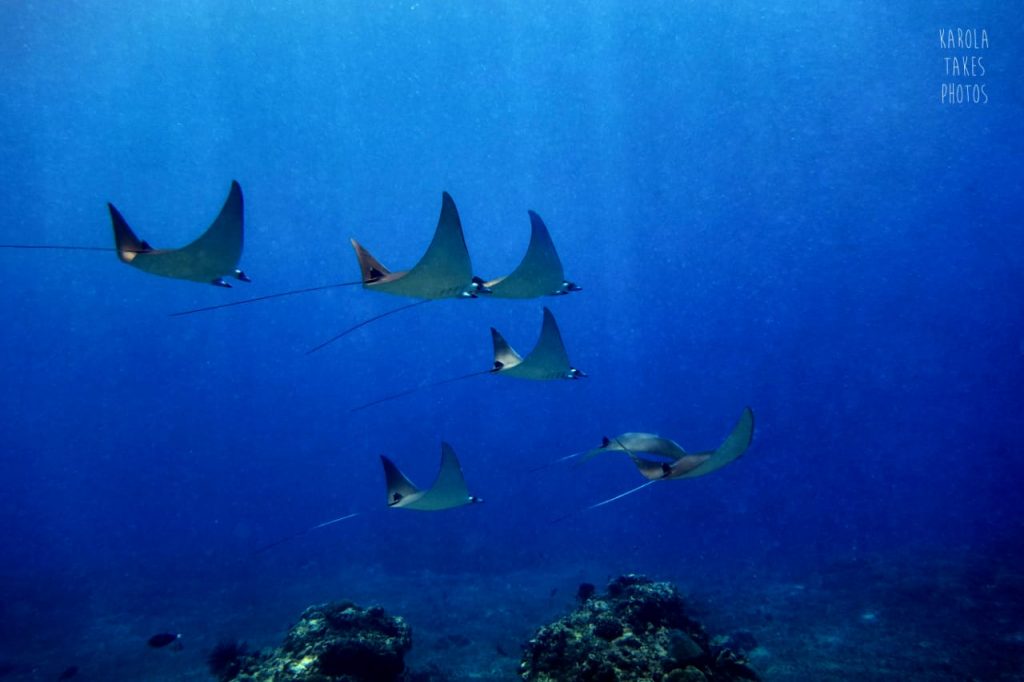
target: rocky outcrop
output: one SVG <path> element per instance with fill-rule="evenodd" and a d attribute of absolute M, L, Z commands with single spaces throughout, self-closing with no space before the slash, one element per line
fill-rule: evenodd
<path fill-rule="evenodd" d="M 728 648 L 712 645 L 703 626 L 686 615 L 682 598 L 673 585 L 636 575 L 625 575 L 611 581 L 602 595 L 582 590 L 580 604 L 573 612 L 555 622 L 541 628 L 526 646 L 520 669 L 522 679 L 534 682 L 607 682 L 652 681 L 657 682 L 735 682 L 760 679 L 742 658 Z"/>
<path fill-rule="evenodd" d="M 225 679 L 240 682 L 397 682 L 405 679 L 404 656 L 412 646 L 411 630 L 402 618 L 389 616 L 381 607 L 361 608 L 348 602 L 341 602 L 314 606 L 306 609 L 298 621 L 290 630 L 281 649 L 256 654 L 243 654 L 237 659 L 234 676 Z"/>

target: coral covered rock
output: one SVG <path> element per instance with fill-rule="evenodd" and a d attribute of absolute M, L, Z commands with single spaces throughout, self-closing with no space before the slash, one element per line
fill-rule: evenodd
<path fill-rule="evenodd" d="M 388 616 L 379 606 L 364 609 L 347 602 L 309 607 L 287 634 L 283 648 L 267 653 L 245 656 L 238 664 L 238 674 L 232 680 L 258 682 L 396 682 L 403 679 L 405 671 L 404 655 L 412 647 L 411 630 L 402 618 Z"/>
<path fill-rule="evenodd" d="M 540 629 L 526 646 L 520 669 L 523 680 L 542 682 L 608 682 L 688 680 L 692 682 L 728 682 L 759 679 L 755 672 L 730 650 L 711 646 L 705 628 L 686 615 L 681 597 L 673 585 L 634 575 L 625 575 L 611 581 L 604 594 L 596 594 L 579 604 L 573 612 L 559 620 Z"/>

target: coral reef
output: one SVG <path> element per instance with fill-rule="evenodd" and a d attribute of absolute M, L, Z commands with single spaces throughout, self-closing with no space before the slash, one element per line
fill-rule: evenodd
<path fill-rule="evenodd" d="M 557 621 L 541 628 L 526 646 L 520 669 L 522 679 L 534 682 L 618 682 L 639 681 L 670 682 L 729 682 L 760 679 L 742 658 L 728 648 L 712 645 L 702 625 L 687 616 L 679 593 L 673 585 L 636 575 L 625 575 L 610 581 L 604 594 L 595 594 L 580 602 L 573 612 Z"/>
<path fill-rule="evenodd" d="M 577 592 L 577 601 L 584 602 L 591 598 L 596 592 L 596 588 L 593 584 L 584 582 L 579 585 Z"/>
<path fill-rule="evenodd" d="M 289 632 L 282 648 L 268 652 L 241 656 L 236 659 L 237 672 L 234 676 L 220 679 L 244 682 L 398 682 L 406 679 L 404 655 L 412 646 L 411 629 L 402 618 L 389 616 L 381 607 L 361 608 L 347 601 L 308 607 Z"/>
<path fill-rule="evenodd" d="M 248 646 L 243 642 L 235 640 L 223 640 L 207 653 L 207 666 L 209 671 L 214 677 L 223 682 L 227 682 L 236 678 L 248 656 Z"/>

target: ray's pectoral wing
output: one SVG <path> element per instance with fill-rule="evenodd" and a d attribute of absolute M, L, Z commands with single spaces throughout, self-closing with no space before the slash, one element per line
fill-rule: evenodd
<path fill-rule="evenodd" d="M 579 456 L 578 465 L 586 462 L 601 454 L 613 452 L 619 452 L 631 454 L 631 447 L 627 444 L 631 441 L 635 442 L 637 437 L 657 437 L 652 434 L 648 434 L 627 432 L 611 438 L 605 436 L 602 440 L 602 444 L 598 447 L 585 452 Z"/>
<path fill-rule="evenodd" d="M 368 251 L 356 240 L 353 237 L 350 242 L 355 252 L 360 269 L 362 282 L 364 286 L 381 280 L 393 273 L 384 266 Z M 398 275 L 405 273 L 395 273 Z"/>
<path fill-rule="evenodd" d="M 107 203 L 111 218 L 115 241 L 115 247 L 118 258 L 124 263 L 131 264 L 141 254 L 145 254 L 153 251 L 149 244 L 138 238 L 117 208 L 113 204 Z"/>
<path fill-rule="evenodd" d="M 659 441 L 664 440 L 654 434 L 630 432 L 614 438 L 606 445 L 606 449 L 614 448 L 626 453 L 641 474 L 650 481 L 655 481 L 667 478 L 672 475 L 672 466 L 667 462 L 647 459 L 639 456 L 633 446 L 637 446 L 650 448 Z"/>
<path fill-rule="evenodd" d="M 545 307 L 541 334 L 535 347 L 519 364 L 507 370 L 502 370 L 501 373 L 518 378 L 538 380 L 568 379 L 584 375 L 571 366 L 558 325 L 549 309 Z"/>
<path fill-rule="evenodd" d="M 640 457 L 633 452 L 627 451 L 628 454 L 640 473 L 649 480 L 660 480 L 671 476 L 671 465 L 665 462 L 650 460 Z"/>
<path fill-rule="evenodd" d="M 602 454 L 612 452 L 625 452 L 622 448 L 618 447 L 612 444 L 606 446 L 604 445 L 584 452 L 577 458 L 576 466 L 578 466 L 593 459 Z"/>
<path fill-rule="evenodd" d="M 226 276 L 235 276 L 241 279 L 247 279 L 237 268 L 242 253 L 244 240 L 244 205 L 242 192 L 239 184 L 234 181 L 218 216 L 203 234 L 189 244 L 178 249 L 152 249 L 149 244 L 137 237 L 118 210 L 113 205 L 109 205 L 119 260 L 151 274 L 200 282 L 225 284 L 220 279 Z"/>
<path fill-rule="evenodd" d="M 543 320 L 541 333 L 536 346 L 523 362 L 532 362 L 535 366 L 547 368 L 552 372 L 566 374 L 572 369 L 570 362 L 559 327 L 551 311 L 546 306 L 543 310 Z"/>
<path fill-rule="evenodd" d="M 244 239 L 244 205 L 242 192 L 238 182 L 233 181 L 227 198 L 217 218 L 204 233 L 194 241 L 181 249 L 180 253 L 190 261 L 198 271 L 210 272 L 217 271 L 222 275 L 230 274 L 236 269 L 242 254 Z"/>
<path fill-rule="evenodd" d="M 711 457 L 713 453 L 686 454 L 669 465 L 667 477 L 673 479 L 680 478 L 684 478 L 690 473 L 708 461 Z"/>
<path fill-rule="evenodd" d="M 752 441 L 754 429 L 754 415 L 750 408 L 746 407 L 731 433 L 726 439 L 704 462 L 685 474 L 678 476 L 678 478 L 689 478 L 707 475 L 729 464 L 742 456 L 746 451 Z"/>
<path fill-rule="evenodd" d="M 513 272 L 506 276 L 486 283 L 496 297 L 526 299 L 561 293 L 565 284 L 564 269 L 548 230 L 543 221 L 535 212 L 529 211 L 531 223 L 531 237 L 527 251 L 522 260 Z"/>
<path fill-rule="evenodd" d="M 389 272 L 361 246 L 353 240 L 365 287 L 390 294 L 427 299 L 449 298 L 466 295 L 473 289 L 473 277 L 471 261 L 457 209 L 451 196 L 445 191 L 442 198 L 442 207 L 435 233 L 427 250 L 413 268 L 404 272 Z"/>
<path fill-rule="evenodd" d="M 437 477 L 432 485 L 415 504 L 414 508 L 422 510 L 440 510 L 452 508 L 469 504 L 473 501 L 464 478 L 459 461 L 452 447 L 446 443 L 442 443 L 441 466 Z"/>
<path fill-rule="evenodd" d="M 387 505 L 400 507 L 411 502 L 416 499 L 420 492 L 418 488 L 408 480 L 392 461 L 385 456 L 381 455 L 386 480 L 387 498 Z"/>
<path fill-rule="evenodd" d="M 639 432 L 627 432 L 611 438 L 605 437 L 601 446 L 588 451 L 579 456 L 579 465 L 603 453 L 614 452 L 621 452 L 630 456 L 637 465 L 638 453 L 645 453 L 665 458 L 673 462 L 689 456 L 676 442 L 653 433 Z M 642 460 L 651 464 L 660 466 L 666 463 L 648 460 Z"/>
<path fill-rule="evenodd" d="M 522 363 L 522 358 L 507 342 L 497 329 L 492 327 L 491 331 L 494 356 L 494 363 L 492 371 L 501 371 L 509 369 Z"/>
<path fill-rule="evenodd" d="M 409 271 L 409 275 L 420 274 L 435 276 L 445 275 L 461 282 L 467 282 L 472 279 L 471 263 L 456 205 L 448 192 L 442 194 L 442 206 L 434 236 L 427 250 L 414 267 Z"/>
<path fill-rule="evenodd" d="M 627 432 L 615 438 L 624 449 L 639 453 L 645 453 L 666 458 L 670 460 L 676 460 L 687 455 L 686 451 L 674 441 L 652 433 L 638 432 Z"/>

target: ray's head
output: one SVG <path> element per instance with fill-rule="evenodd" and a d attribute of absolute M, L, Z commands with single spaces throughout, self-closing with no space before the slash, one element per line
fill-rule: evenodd
<path fill-rule="evenodd" d="M 462 294 L 462 297 L 476 298 L 480 295 L 485 295 L 493 293 L 491 288 L 489 288 L 484 280 L 478 276 L 473 276 L 472 278 L 470 287 Z"/>

